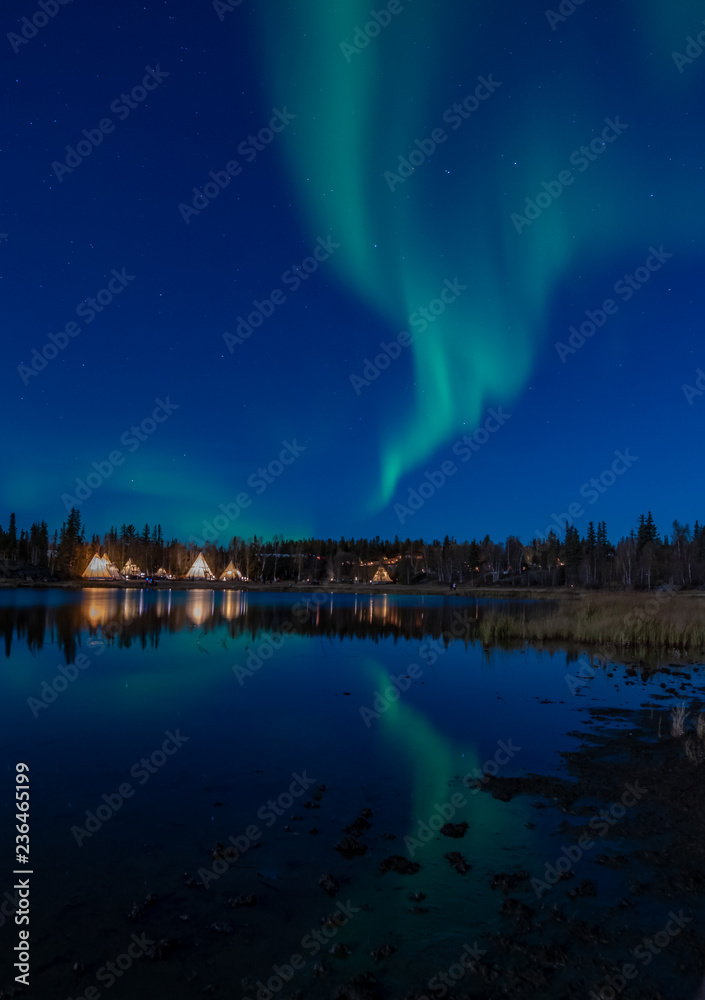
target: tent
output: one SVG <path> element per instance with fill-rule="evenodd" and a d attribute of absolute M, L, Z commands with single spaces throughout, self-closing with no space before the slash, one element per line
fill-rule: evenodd
<path fill-rule="evenodd" d="M 384 565 L 380 564 L 373 578 L 373 583 L 391 583 L 392 580 L 387 570 Z"/>
<path fill-rule="evenodd" d="M 239 569 L 236 568 L 231 560 L 226 568 L 220 577 L 220 580 L 226 581 L 225 580 L 242 579 L 242 574 Z"/>
<path fill-rule="evenodd" d="M 122 570 L 122 575 L 127 578 L 141 575 L 141 572 L 139 568 L 129 557 L 126 563 Z"/>
<path fill-rule="evenodd" d="M 155 578 L 168 578 L 168 574 L 166 570 L 162 567 L 161 567 L 156 571 L 155 576 Z"/>
<path fill-rule="evenodd" d="M 83 578 L 96 579 L 110 579 L 111 575 L 108 566 L 102 557 L 96 552 L 92 558 L 83 574 Z"/>
<path fill-rule="evenodd" d="M 121 575 L 118 569 L 115 565 L 110 559 L 106 552 L 102 558 L 108 570 L 110 577 L 114 579 L 120 579 Z"/>
<path fill-rule="evenodd" d="M 201 552 L 197 557 L 186 575 L 186 579 L 203 579 L 214 580 L 215 577 Z"/>

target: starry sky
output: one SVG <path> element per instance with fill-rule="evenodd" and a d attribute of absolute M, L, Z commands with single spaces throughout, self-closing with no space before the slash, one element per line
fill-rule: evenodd
<path fill-rule="evenodd" d="M 88 5 L 72 0 L 11 0 L 2 9 L 6 122 L 1 142 L 4 194 L 0 226 L 2 474 L 0 524 L 15 509 L 21 524 L 44 517 L 53 529 L 76 501 L 90 534 L 114 523 L 162 523 L 166 536 L 195 537 L 221 513 L 230 535 L 468 537 L 545 534 L 566 512 L 582 534 L 590 521 L 606 520 L 611 538 L 630 531 L 639 513 L 650 508 L 660 529 L 704 517 L 701 446 L 705 401 L 703 238 L 705 9 L 693 0 L 562 1 L 396 0 L 370 7 L 369 0 L 215 0 Z"/>

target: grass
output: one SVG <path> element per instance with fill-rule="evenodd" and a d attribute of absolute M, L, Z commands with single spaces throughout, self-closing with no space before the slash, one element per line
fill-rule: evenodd
<path fill-rule="evenodd" d="M 671 709 L 671 735 L 674 737 L 682 737 L 685 732 L 685 722 L 688 716 L 686 711 L 685 702 Z"/>
<path fill-rule="evenodd" d="M 479 623 L 479 637 L 487 646 L 516 639 L 531 642 L 567 641 L 628 649 L 705 651 L 705 605 L 697 596 L 654 593 L 650 594 L 597 594 L 564 600 L 552 613 L 530 617 L 491 613 Z"/>

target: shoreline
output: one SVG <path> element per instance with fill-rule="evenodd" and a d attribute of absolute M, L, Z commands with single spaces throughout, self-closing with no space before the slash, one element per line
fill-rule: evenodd
<path fill-rule="evenodd" d="M 8 579 L 0 579 L 0 589 L 45 589 L 78 590 L 88 589 L 127 590 L 131 589 L 160 591 L 177 590 L 199 590 L 232 591 L 248 593 L 302 593 L 363 594 L 419 596 L 430 595 L 435 596 L 494 597 L 500 599 L 555 599 L 555 595 L 547 588 L 529 588 L 518 590 L 505 589 L 498 591 L 486 588 L 462 587 L 451 591 L 447 585 L 434 584 L 424 585 L 349 584 L 275 583 L 259 583 L 212 580 L 156 580 L 147 585 L 144 580 L 91 580 L 39 581 Z"/>
<path fill-rule="evenodd" d="M 260 583 L 235 581 L 175 579 L 171 580 L 155 580 L 147 585 L 144 579 L 120 580 L 86 580 L 82 578 L 61 581 L 21 580 L 10 578 L 0 578 L 0 589 L 44 589 L 77 590 L 90 589 L 127 590 L 131 589 L 160 591 L 175 590 L 205 590 L 262 593 L 299 593 L 358 594 L 393 596 L 448 596 L 470 598 L 492 598 L 504 600 L 550 600 L 565 603 L 592 601 L 654 600 L 663 596 L 663 592 L 656 589 L 649 591 L 625 590 L 588 590 L 568 588 L 528 587 L 521 588 L 460 585 L 454 591 L 444 584 L 350 584 L 328 583 L 318 585 L 311 583 Z M 668 592 L 669 599 L 684 600 L 705 598 L 705 591 L 694 590 Z"/>

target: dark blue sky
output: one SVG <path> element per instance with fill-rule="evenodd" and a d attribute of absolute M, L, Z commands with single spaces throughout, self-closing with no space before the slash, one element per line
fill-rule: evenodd
<path fill-rule="evenodd" d="M 9 106 L 2 144 L 4 191 L 0 249 L 4 342 L 1 388 L 3 468 L 0 523 L 15 509 L 22 524 L 41 517 L 58 526 L 75 497 L 90 533 L 121 522 L 161 522 L 166 535 L 195 536 L 226 507 L 223 542 L 233 534 L 471 536 L 543 533 L 568 506 L 581 534 L 590 520 L 606 520 L 611 538 L 628 531 L 647 507 L 665 532 L 673 519 L 704 519 L 700 441 L 705 411 L 704 376 L 703 318 L 703 87 L 705 63 L 693 38 L 705 27 L 700 4 L 587 0 L 560 20 L 547 16 L 545 0 L 514 5 L 416 0 L 374 7 L 352 0 L 332 4 L 122 3 L 116 7 L 12 1 L 3 9 L 3 82 Z M 590 310 L 597 325 L 585 341 L 568 339 Z"/>

